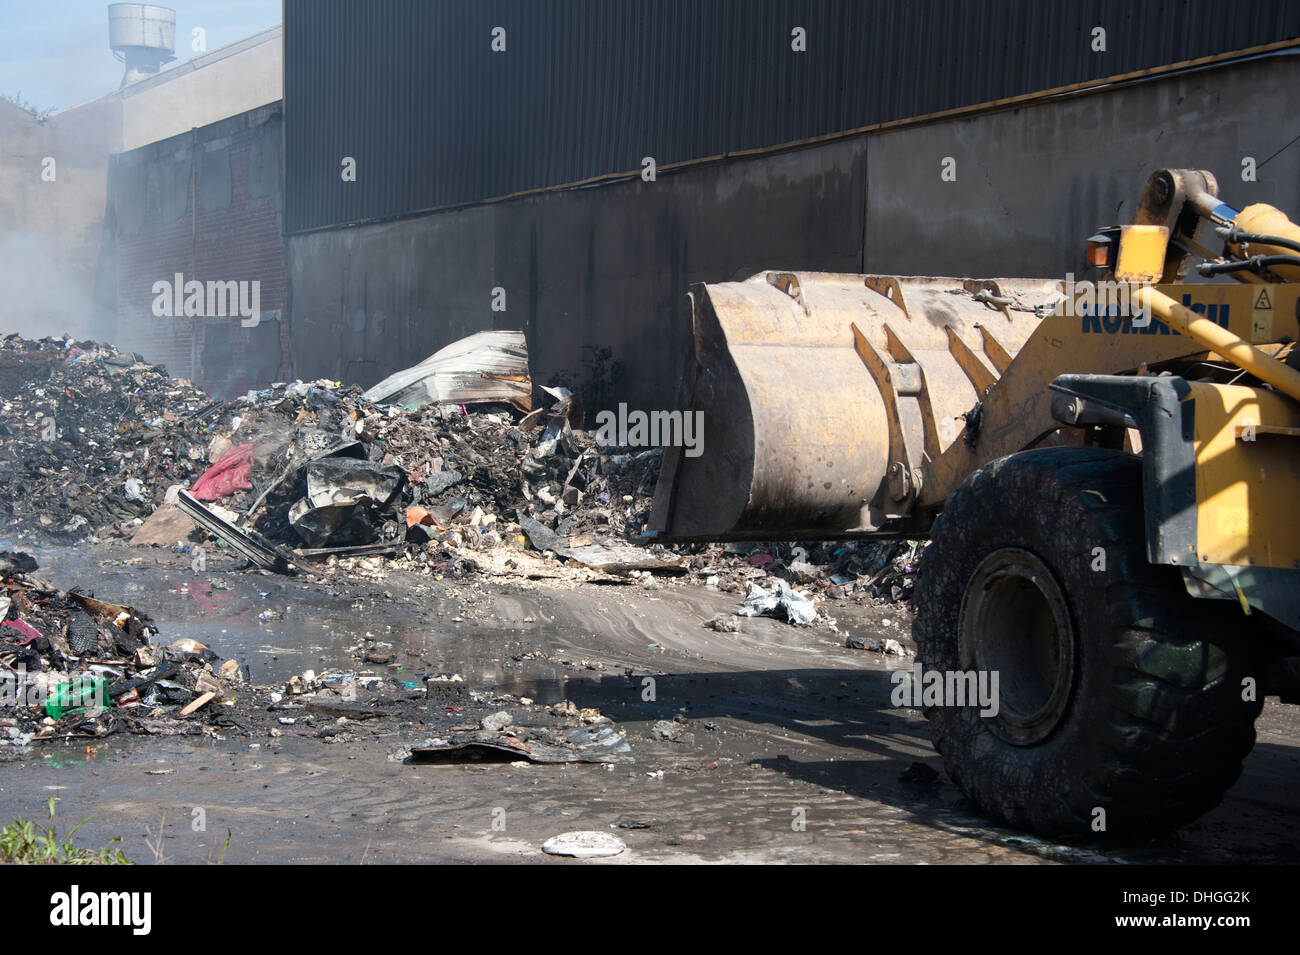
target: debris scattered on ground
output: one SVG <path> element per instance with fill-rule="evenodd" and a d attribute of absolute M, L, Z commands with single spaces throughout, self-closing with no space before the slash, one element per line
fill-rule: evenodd
<path fill-rule="evenodd" d="M 409 747 L 410 762 L 449 762 L 489 758 L 523 759 L 540 764 L 579 762 L 600 763 L 633 763 L 631 748 L 621 733 L 608 722 L 585 726 L 535 726 L 488 729 L 457 733 L 445 738 L 432 738 Z"/>
<path fill-rule="evenodd" d="M 622 853 L 626 848 L 626 843 L 611 834 L 597 831 L 575 831 L 561 834 L 549 839 L 543 844 L 542 849 L 546 854 L 582 858 L 610 857 Z"/>
<path fill-rule="evenodd" d="M 720 613 L 711 618 L 706 624 L 707 627 L 718 632 L 727 633 L 735 633 L 740 631 L 740 622 L 736 616 L 731 614 Z"/>
<path fill-rule="evenodd" d="M 176 506 L 196 523 L 228 546 L 237 551 L 251 563 L 266 569 L 284 573 L 292 571 L 295 565 L 290 557 L 254 531 L 241 529 L 231 522 L 218 515 L 213 508 L 207 507 L 184 491 L 178 491 Z"/>
<path fill-rule="evenodd" d="M 525 760 L 537 763 L 632 763 L 634 759 L 623 733 L 594 708 L 579 708 L 569 701 L 547 707 L 525 698 L 511 698 L 516 705 L 510 710 L 492 708 L 492 703 L 505 698 L 471 692 L 462 706 L 447 706 L 444 714 L 431 713 L 427 720 L 440 735 L 404 746 L 392 757 L 405 762 L 422 763 L 464 762 L 469 760 L 508 761 Z"/>
<path fill-rule="evenodd" d="M 239 723 L 224 707 L 209 704 L 233 700 L 237 691 L 229 668 L 213 669 L 218 657 L 201 642 L 187 637 L 160 647 L 152 618 L 132 607 L 108 603 L 78 591 L 63 592 L 29 575 L 39 567 L 27 554 L 0 554 L 0 674 L 0 742 L 23 745 L 36 740 L 77 736 L 101 737 L 120 731 L 170 735 L 197 733 Z M 207 707 L 201 722 L 185 719 Z"/>
<path fill-rule="evenodd" d="M 850 636 L 846 638 L 845 646 L 850 649 L 865 650 L 892 656 L 905 656 L 910 655 L 911 651 L 901 643 L 891 638 L 879 639 L 866 639 L 854 636 Z"/>
<path fill-rule="evenodd" d="M 578 706 L 570 701 L 564 700 L 552 706 L 549 711 L 553 715 L 565 717 L 577 717 L 579 714 Z"/>
<path fill-rule="evenodd" d="M 753 582 L 747 583 L 745 601 L 737 613 L 745 616 L 772 615 L 795 625 L 809 625 L 817 619 L 817 607 L 806 594 L 793 589 L 781 579 L 775 578 L 768 589 Z"/>
<path fill-rule="evenodd" d="M 686 727 L 681 723 L 669 720 L 659 720 L 654 723 L 652 727 L 652 732 L 654 736 L 662 740 L 675 741 L 680 740 Z"/>
<path fill-rule="evenodd" d="M 363 644 L 357 658 L 388 659 L 389 673 L 306 670 L 273 687 L 252 684 L 235 660 L 222 660 L 204 643 L 190 636 L 165 641 L 148 615 L 132 607 L 104 601 L 77 590 L 62 592 L 32 576 L 40 565 L 26 553 L 3 551 L 0 556 L 0 761 L 18 756 L 40 740 L 106 736 L 118 732 L 159 735 L 314 737 L 326 743 L 348 743 L 374 720 L 378 736 L 418 730 L 431 735 L 424 743 L 404 748 L 403 758 L 422 761 L 493 758 L 548 763 L 631 763 L 634 755 L 621 730 L 596 709 L 565 701 L 550 707 L 523 696 L 471 689 L 458 673 L 404 673 L 391 654 Z"/>
<path fill-rule="evenodd" d="M 469 699 L 469 687 L 459 674 L 434 674 L 425 679 L 426 697 L 430 702 L 445 706 L 460 704 Z"/>

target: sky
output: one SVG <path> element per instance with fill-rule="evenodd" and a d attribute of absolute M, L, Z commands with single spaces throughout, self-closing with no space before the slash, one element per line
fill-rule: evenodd
<path fill-rule="evenodd" d="M 53 112 L 85 103 L 118 88 L 125 68 L 114 57 L 108 45 L 108 0 L 0 0 L 0 94 L 11 97 L 21 94 L 22 100 L 39 110 Z M 176 11 L 175 60 L 163 67 L 166 71 L 202 53 L 192 49 L 194 27 L 203 29 L 207 53 L 282 22 L 282 0 L 174 0 L 155 4 Z"/>

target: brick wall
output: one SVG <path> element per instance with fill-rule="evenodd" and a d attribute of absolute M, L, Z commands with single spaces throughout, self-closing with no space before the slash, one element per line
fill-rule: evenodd
<path fill-rule="evenodd" d="M 109 186 L 109 207 L 117 253 L 117 326 L 114 344 L 165 365 L 171 374 L 192 379 L 215 396 L 227 397 L 283 379 L 288 373 L 288 288 L 286 247 L 281 231 L 281 108 L 275 104 L 113 157 Z M 156 281 L 174 285 L 179 272 L 185 281 L 260 283 L 260 322 L 248 328 L 239 314 L 167 317 L 154 315 Z"/>

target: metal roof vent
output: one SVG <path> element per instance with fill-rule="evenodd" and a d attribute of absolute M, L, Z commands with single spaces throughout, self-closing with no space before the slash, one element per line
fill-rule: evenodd
<path fill-rule="evenodd" d="M 174 59 L 175 39 L 175 11 L 155 5 L 132 3 L 117 3 L 108 5 L 109 35 L 110 45 L 116 58 L 125 63 L 125 71 L 120 89 L 158 72 L 163 64 Z"/>

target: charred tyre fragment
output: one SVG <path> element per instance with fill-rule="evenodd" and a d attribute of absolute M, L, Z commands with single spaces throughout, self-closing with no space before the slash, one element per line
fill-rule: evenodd
<path fill-rule="evenodd" d="M 1254 675 L 1244 623 L 1234 604 L 1189 598 L 1175 569 L 1148 563 L 1144 539 L 1140 458 L 1093 447 L 1022 452 L 978 469 L 949 501 L 922 561 L 914 600 L 919 660 L 928 671 L 998 670 L 999 712 L 982 718 L 977 707 L 927 706 L 934 741 L 952 778 L 979 807 L 997 821 L 1046 835 L 1093 835 L 1097 809 L 1105 810 L 1105 833 L 1146 833 L 1181 826 L 1216 805 L 1241 772 L 1241 761 L 1251 749 L 1260 702 L 1242 700 L 1242 679 Z"/>

